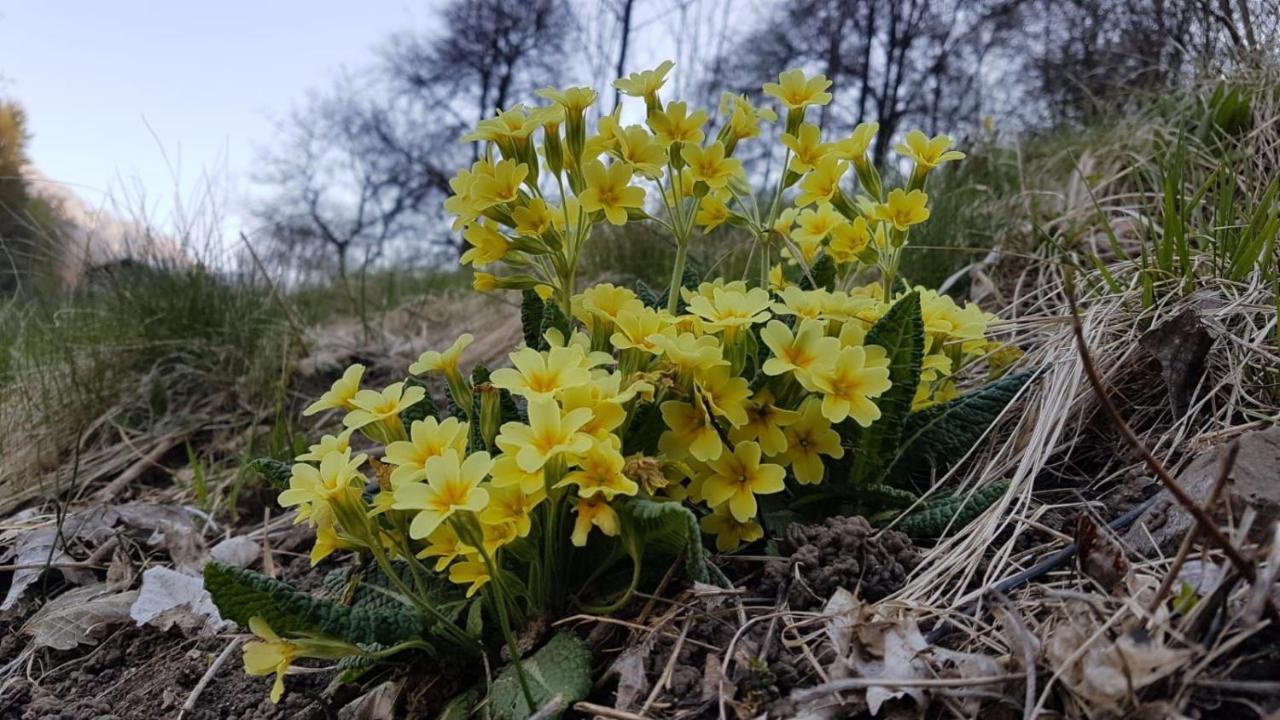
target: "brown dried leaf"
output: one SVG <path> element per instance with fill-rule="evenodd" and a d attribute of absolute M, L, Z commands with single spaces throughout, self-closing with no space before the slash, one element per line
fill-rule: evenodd
<path fill-rule="evenodd" d="M 137 596 L 137 591 L 113 592 L 104 582 L 93 585 L 75 588 L 48 602 L 27 621 L 21 630 L 26 634 L 30 635 L 35 646 L 68 651 L 80 644 L 96 644 L 98 638 L 109 626 L 128 621 L 130 608 Z"/>
<path fill-rule="evenodd" d="M 1123 549 L 1117 541 L 1109 535 L 1109 531 L 1102 529 L 1086 514 L 1077 515 L 1075 535 L 1078 565 L 1081 572 L 1094 580 L 1108 592 L 1112 592 L 1121 585 L 1129 573 L 1129 565 Z"/>

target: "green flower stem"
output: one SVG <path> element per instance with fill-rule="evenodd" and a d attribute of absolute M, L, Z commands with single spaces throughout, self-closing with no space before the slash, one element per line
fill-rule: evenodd
<path fill-rule="evenodd" d="M 492 612 L 496 615 L 523 694 L 531 712 L 537 710 L 511 626 L 507 608 L 507 595 L 499 569 L 491 556 L 484 547 L 483 534 L 475 523 L 475 518 L 458 518 L 454 525 L 455 529 L 467 542 L 477 549 L 488 571 L 491 580 L 483 594 Z"/>
<path fill-rule="evenodd" d="M 673 316 L 677 314 L 680 296 L 679 290 L 682 286 L 683 277 L 688 247 L 688 242 L 677 239 L 676 257 L 673 267 L 672 276 L 668 291 L 668 298 L 667 309 Z"/>
<path fill-rule="evenodd" d="M 395 570 L 390 560 L 376 541 L 369 545 L 370 551 L 381 570 L 391 583 L 405 596 L 412 600 L 419 609 L 435 619 L 444 633 L 460 647 L 471 654 L 478 656 L 483 654 L 483 647 L 474 639 L 464 633 L 451 621 L 406 585 Z"/>
<path fill-rule="evenodd" d="M 638 558 L 633 558 L 633 571 L 629 586 L 619 598 L 613 602 L 605 605 L 595 606 L 583 604 L 579 606 L 582 611 L 587 613 L 604 615 L 617 611 L 627 604 L 638 588 L 642 570 L 642 564 Z"/>

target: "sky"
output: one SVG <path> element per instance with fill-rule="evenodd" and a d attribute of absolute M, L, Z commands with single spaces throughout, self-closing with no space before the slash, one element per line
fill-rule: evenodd
<path fill-rule="evenodd" d="M 69 186 L 91 205 L 105 207 L 109 193 L 135 211 L 143 198 L 160 225 L 170 221 L 180 200 L 190 205 L 208 177 L 225 201 L 228 227 L 249 222 L 240 212 L 251 184 L 256 148 L 272 140 L 274 122 L 304 98 L 307 89 L 325 87 L 344 68 L 356 68 L 372 60 L 379 42 L 396 30 L 423 26 L 431 21 L 430 2 L 399 0 L 220 0 L 216 2 L 169 0 L 0 0 L 0 96 L 15 99 L 25 107 L 32 136 L 28 156 L 39 173 Z"/>

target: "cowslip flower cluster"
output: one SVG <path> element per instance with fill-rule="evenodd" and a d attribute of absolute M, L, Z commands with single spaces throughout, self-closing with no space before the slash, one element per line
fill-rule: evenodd
<path fill-rule="evenodd" d="M 620 606 L 639 583 L 640 565 L 626 509 L 634 501 L 682 503 L 721 552 L 764 537 L 762 501 L 784 498 L 794 488 L 828 483 L 851 448 L 846 437 L 881 420 L 880 398 L 892 388 L 889 351 L 868 340 L 868 332 L 907 293 L 918 296 L 924 333 L 923 361 L 913 403 L 916 410 L 955 397 L 958 373 L 981 360 L 1009 352 L 987 337 L 993 316 L 926 288 L 906 286 L 899 263 L 912 229 L 929 218 L 926 178 L 938 165 L 963 158 L 946 137 L 910 132 L 895 149 L 913 165 L 904 187 L 887 188 L 867 155 L 879 127 L 865 122 L 845 137 L 830 138 L 806 117 L 810 108 L 831 103 L 830 81 L 792 69 L 762 88 L 771 109 L 728 93 L 719 108 L 720 128 L 710 129 L 707 111 L 661 97 L 671 62 L 617 81 L 620 92 L 643 101 L 643 121 L 625 124 L 618 109 L 588 128 L 587 115 L 597 95 L 589 88 L 539 90 L 547 105 L 503 109 L 463 139 L 484 144 L 480 159 L 454 177 L 446 208 L 468 246 L 460 261 L 475 268 L 473 287 L 480 291 L 522 290 L 525 306 L 561 319 L 529 334 L 501 369 L 463 368 L 471 334 L 421 354 L 404 381 L 364 388 L 364 367 L 354 364 L 304 414 L 341 411 L 343 432 L 326 436 L 299 457 L 279 502 L 316 531 L 312 563 L 343 550 L 372 557 L 400 593 L 427 608 L 434 577 L 446 579 L 467 599 L 480 594 L 507 637 L 526 618 L 574 607 L 601 610 Z M 609 283 L 586 285 L 578 275 L 580 257 L 597 226 L 652 222 L 667 231 L 676 249 L 668 291 L 657 295 Z M 743 230 L 758 263 L 745 279 L 709 278 L 686 284 L 686 259 L 695 240 L 729 224 Z M 776 135 L 783 168 L 770 193 L 754 191 L 736 149 L 768 135 Z M 251 672 L 281 674 L 302 646 L 280 638 L 258 626 Z M 630 552 L 635 566 L 630 587 L 609 606 L 590 605 L 582 594 Z M 576 588 L 566 582 L 582 557 L 599 566 Z M 442 384 L 451 410 L 443 416 L 425 388 Z M 452 622 L 440 623 L 460 647 L 477 641 Z"/>

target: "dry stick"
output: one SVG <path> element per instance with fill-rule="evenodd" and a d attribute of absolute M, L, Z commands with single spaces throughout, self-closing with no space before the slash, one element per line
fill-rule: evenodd
<path fill-rule="evenodd" d="M 865 677 L 836 679 L 825 683 L 793 692 L 790 698 L 798 704 L 825 695 L 849 690 L 864 689 L 875 687 L 898 688 L 936 688 L 959 687 L 977 687 L 1025 679 L 1022 673 L 1013 673 L 990 676 L 965 678 L 869 678 Z"/>
<path fill-rule="evenodd" d="M 1157 611 L 1170 591 L 1193 546 L 1200 536 L 1199 525 L 1194 525 L 1189 529 L 1180 546 L 1173 562 L 1148 607 L 1147 612 L 1153 622 Z M 1206 510 L 1211 512 L 1224 488 L 1235 463 L 1239 448 L 1238 442 L 1233 440 L 1228 446 L 1221 460 L 1219 473 L 1205 503 Z"/>
<path fill-rule="evenodd" d="M 215 675 L 244 640 L 244 635 L 233 639 L 216 658 L 191 692 L 179 712 L 177 720 L 182 720 L 195 709 L 197 700 Z"/>
<path fill-rule="evenodd" d="M 142 475 L 147 469 L 159 465 L 159 460 L 170 450 L 186 437 L 179 433 L 174 433 L 158 441 L 157 445 L 146 455 L 138 460 L 125 470 L 116 478 L 95 493 L 94 499 L 100 501 L 107 501 L 112 500 L 131 483 Z"/>
<path fill-rule="evenodd" d="M 1012 628 L 1019 636 L 1019 641 L 1022 645 L 1024 667 L 1026 673 L 1024 707 L 1024 720 L 1034 720 L 1034 708 L 1036 696 L 1036 684 L 1037 670 L 1033 637 L 1024 623 L 1019 612 L 1016 607 L 1005 594 L 993 591 L 993 595 L 1005 611 Z"/>
<path fill-rule="evenodd" d="M 671 653 L 661 675 L 643 704 L 640 711 L 642 715 L 648 713 L 649 709 L 669 682 L 689 631 L 694 615 L 688 614 L 685 619 L 680 635 L 672 648 Z"/>
<path fill-rule="evenodd" d="M 1164 487 L 1195 520 L 1200 529 L 1224 554 L 1241 575 L 1251 584 L 1256 582 L 1257 576 L 1256 570 L 1223 533 L 1211 516 L 1191 498 L 1160 462 L 1133 432 L 1111 401 L 1094 364 L 1085 339 L 1074 295 L 1073 283 L 1069 274 L 1064 289 L 1071 313 L 1071 322 L 1080 358 L 1088 379 L 1101 406 L 1115 428 L 1131 449 L 1139 455 Z M 1268 619 L 1280 623 L 1280 613 L 1268 597 L 1265 609 Z"/>
<path fill-rule="evenodd" d="M 583 701 L 575 704 L 574 709 L 586 715 L 603 717 L 613 720 L 648 720 L 646 716 L 630 712 L 607 707 L 593 703 Z"/>

